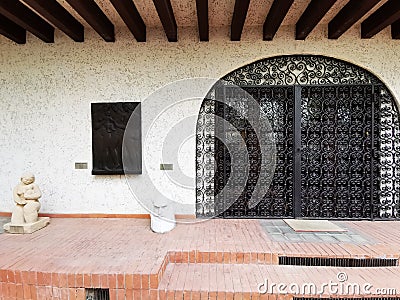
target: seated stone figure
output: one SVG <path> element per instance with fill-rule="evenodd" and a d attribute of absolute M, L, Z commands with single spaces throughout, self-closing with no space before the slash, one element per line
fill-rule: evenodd
<path fill-rule="evenodd" d="M 12 213 L 11 222 L 14 225 L 28 223 L 33 223 L 38 221 L 38 213 L 41 206 L 38 200 L 42 195 L 42 194 L 37 184 L 34 183 L 35 179 L 34 175 L 30 173 L 26 173 L 21 176 L 21 181 L 14 189 L 13 194 L 13 198 L 16 205 Z"/>
<path fill-rule="evenodd" d="M 32 233 L 45 227 L 50 223 L 50 217 L 38 217 L 38 213 L 41 206 L 38 200 L 42 195 L 42 194 L 37 184 L 35 184 L 35 176 L 29 172 L 21 176 L 21 182 L 13 189 L 13 199 L 16 204 L 13 210 L 11 218 L 11 222 L 4 224 L 3 228 L 7 233 L 21 234 Z"/>

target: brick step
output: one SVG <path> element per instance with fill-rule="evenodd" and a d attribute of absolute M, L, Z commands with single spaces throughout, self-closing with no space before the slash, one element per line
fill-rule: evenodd
<path fill-rule="evenodd" d="M 298 249 L 295 251 L 282 254 L 267 252 L 247 252 L 235 251 L 227 252 L 213 251 L 215 252 L 194 250 L 190 251 L 168 251 L 168 261 L 174 263 L 223 263 L 227 264 L 231 263 L 236 264 L 289 264 L 286 262 L 290 261 L 289 265 L 305 265 L 309 263 L 316 265 L 355 267 L 372 266 L 381 267 L 395 265 L 399 265 L 399 254 L 396 248 L 396 253 L 387 251 L 383 254 L 379 252 L 358 251 L 353 253 L 349 250 L 349 252 L 341 254 L 334 251 L 319 253 L 313 252 L 313 248 L 304 247 L 306 249 Z M 304 252 L 298 251 L 303 250 Z"/>
<path fill-rule="evenodd" d="M 349 292 L 354 291 L 353 284 L 358 284 L 360 292 L 355 291 L 358 297 L 362 296 L 365 283 L 372 286 L 369 290 L 373 296 L 388 297 L 388 295 L 378 295 L 382 288 L 389 289 L 395 289 L 385 292 L 400 295 L 400 267 L 353 268 L 331 267 L 319 267 L 297 266 L 254 264 L 215 264 L 205 263 L 201 264 L 179 263 L 169 263 L 158 288 L 160 295 L 160 299 L 208 299 L 222 298 L 227 300 L 236 298 L 249 299 L 258 299 L 269 294 L 283 296 L 278 292 L 277 285 L 281 283 L 287 285 L 284 289 L 290 294 L 299 297 L 305 296 L 320 297 L 329 297 L 329 293 L 337 296 L 348 296 Z M 343 286 L 342 292 L 331 290 L 326 286 L 323 293 L 318 292 L 329 282 L 337 283 L 339 288 Z M 258 285 L 265 282 L 268 286 L 268 291 L 266 295 L 259 294 Z M 316 287 L 316 292 L 303 288 L 310 284 Z"/>

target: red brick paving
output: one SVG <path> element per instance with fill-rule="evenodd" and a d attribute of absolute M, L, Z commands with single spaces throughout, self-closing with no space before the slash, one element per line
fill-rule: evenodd
<path fill-rule="evenodd" d="M 256 220 L 214 220 L 188 225 L 180 224 L 172 232 L 162 235 L 151 232 L 148 220 L 128 219 L 53 219 L 48 227 L 31 235 L 0 234 L 0 299 L 85 299 L 85 288 L 96 287 L 109 288 L 111 299 L 161 299 L 223 299 L 227 300 L 246 299 L 291 299 L 283 296 L 259 295 L 253 286 L 268 274 L 274 281 L 295 282 L 299 279 L 319 282 L 335 278 L 338 269 L 326 267 L 297 267 L 276 265 L 280 255 L 323 257 L 384 257 L 399 258 L 400 248 L 400 222 L 339 222 L 376 242 L 369 245 L 316 243 L 284 243 L 271 240 Z M 366 280 L 383 287 L 397 287 L 400 280 L 399 267 L 385 268 L 346 268 L 350 279 Z"/>

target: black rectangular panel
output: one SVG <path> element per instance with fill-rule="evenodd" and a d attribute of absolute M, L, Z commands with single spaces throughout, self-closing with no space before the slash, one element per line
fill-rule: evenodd
<path fill-rule="evenodd" d="M 93 164 L 92 175 L 109 175 L 138 174 L 142 174 L 142 158 L 141 135 L 141 111 L 140 102 L 118 102 L 114 103 L 91 103 L 92 127 L 92 148 Z M 124 150 L 124 163 L 121 155 Z M 125 141 L 123 146 L 124 134 L 125 136 Z M 129 125 L 126 131 L 129 120 Z"/>

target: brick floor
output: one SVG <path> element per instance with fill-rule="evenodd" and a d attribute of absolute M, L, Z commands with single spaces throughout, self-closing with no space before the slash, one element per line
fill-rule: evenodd
<path fill-rule="evenodd" d="M 340 257 L 389 257 L 398 259 L 400 251 L 400 222 L 336 222 L 341 226 L 347 227 L 368 239 L 368 243 L 347 243 L 277 242 L 265 231 L 257 220 L 213 220 L 189 225 L 179 224 L 172 232 L 161 235 L 150 231 L 149 220 L 131 219 L 52 219 L 49 226 L 31 235 L 20 235 L 0 234 L 0 299 L 85 299 L 85 288 L 109 288 L 111 299 L 195 299 L 261 299 L 267 295 L 259 295 L 254 289 L 254 283 L 268 275 L 275 281 L 284 280 L 292 281 L 298 278 L 320 281 L 334 279 L 339 269 L 324 267 L 277 266 L 279 256 Z M 379 287 L 396 287 L 399 281 L 399 267 L 382 268 L 346 268 L 350 279 L 370 280 Z M 235 289 L 242 292 L 235 294 Z M 383 286 L 389 283 L 394 286 Z"/>

